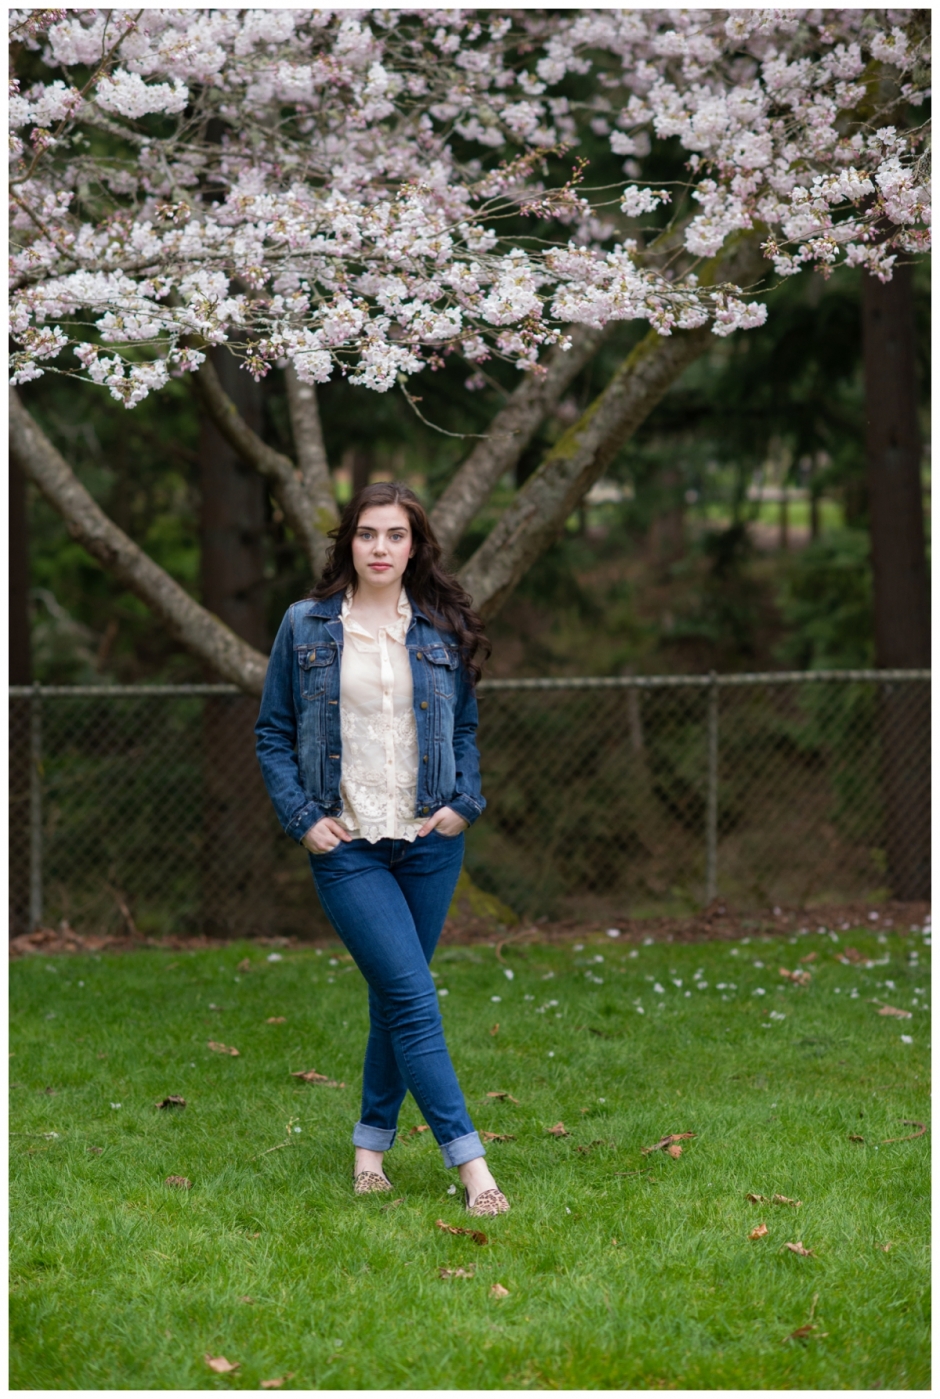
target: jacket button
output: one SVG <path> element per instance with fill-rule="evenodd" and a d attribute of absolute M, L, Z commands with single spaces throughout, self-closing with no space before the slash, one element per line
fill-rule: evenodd
<path fill-rule="evenodd" d="M 428 704 L 425 700 L 420 703 L 420 708 L 425 711 L 428 707 Z"/>
<path fill-rule="evenodd" d="M 428 756 L 426 753 L 423 758 L 423 760 L 426 764 L 428 761 Z"/>
<path fill-rule="evenodd" d="M 420 651 L 416 653 L 416 659 L 421 660 L 423 659 L 423 655 Z"/>
<path fill-rule="evenodd" d="M 340 756 L 339 754 L 331 754 L 329 755 L 331 759 L 332 760 L 339 760 Z"/>
<path fill-rule="evenodd" d="M 424 806 L 421 808 L 422 814 L 428 814 L 429 810 L 429 806 Z"/>

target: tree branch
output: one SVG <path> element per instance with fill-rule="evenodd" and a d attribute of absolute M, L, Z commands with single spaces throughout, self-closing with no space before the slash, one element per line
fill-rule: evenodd
<path fill-rule="evenodd" d="M 680 374 L 712 344 L 712 333 L 707 326 L 662 337 L 652 329 L 625 359 L 606 388 L 552 448 L 534 474 L 530 476 L 484 542 L 458 575 L 484 620 L 495 615 L 536 557 L 556 539 L 568 516 Z M 742 240 L 737 246 L 714 259 L 701 270 L 700 283 L 707 284 L 730 280 L 740 285 L 757 280 L 766 269 L 755 240 Z"/>
<path fill-rule="evenodd" d="M 436 536 L 446 554 L 451 552 L 475 516 L 484 505 L 501 476 L 513 468 L 544 419 L 576 376 L 594 355 L 613 327 L 598 329 L 577 325 L 572 331 L 572 347 L 567 351 L 555 350 L 542 377 L 529 374 L 512 394 L 508 402 L 492 421 L 487 438 L 474 447 L 436 503 L 430 517 Z"/>
<path fill-rule="evenodd" d="M 330 476 L 315 388 L 300 381 L 292 365 L 288 365 L 285 372 L 290 420 L 295 450 L 307 498 L 313 509 L 315 557 L 313 561 L 316 577 L 322 573 L 330 546 L 326 535 L 338 522 L 338 513 Z"/>
<path fill-rule="evenodd" d="M 284 513 L 285 519 L 301 545 L 314 577 L 319 576 L 325 554 L 323 535 L 317 528 L 318 505 L 309 493 L 303 473 L 291 459 L 268 446 L 246 423 L 223 388 L 216 370 L 207 357 L 196 373 L 191 376 L 193 386 L 200 403 L 220 433 L 244 461 L 258 470 L 271 484 L 273 492 Z"/>
<path fill-rule="evenodd" d="M 225 679 L 256 695 L 261 695 L 268 658 L 242 640 L 216 616 L 200 605 L 106 516 L 23 405 L 19 395 L 11 389 L 9 401 L 11 456 L 65 521 L 70 536 L 82 545 L 102 566 L 145 603 L 159 623 L 188 650 L 209 664 Z"/>

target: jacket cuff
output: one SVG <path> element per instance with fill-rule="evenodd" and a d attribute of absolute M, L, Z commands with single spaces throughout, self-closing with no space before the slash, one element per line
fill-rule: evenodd
<path fill-rule="evenodd" d="M 481 814 L 486 802 L 481 798 L 477 800 L 465 794 L 461 794 L 444 804 L 472 825 Z"/>
<path fill-rule="evenodd" d="M 310 828 L 326 815 L 325 809 L 312 801 L 297 811 L 285 828 L 287 834 L 298 843 L 302 841 L 303 837 Z"/>

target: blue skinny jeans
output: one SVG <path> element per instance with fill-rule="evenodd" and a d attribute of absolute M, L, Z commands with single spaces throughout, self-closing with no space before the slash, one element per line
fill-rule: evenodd
<path fill-rule="evenodd" d="M 446 837 L 434 830 L 412 842 L 384 838 L 372 844 L 361 838 L 339 843 L 331 853 L 309 855 L 312 872 L 321 906 L 369 985 L 370 1029 L 364 1064 L 361 1116 L 353 1131 L 354 1145 L 381 1153 L 394 1144 L 400 1107 L 409 1090 L 440 1146 L 445 1166 L 455 1167 L 486 1154 L 478 1134 L 474 1129 L 445 1043 L 437 993 L 429 967 L 459 875 L 463 857 L 464 836 Z"/>

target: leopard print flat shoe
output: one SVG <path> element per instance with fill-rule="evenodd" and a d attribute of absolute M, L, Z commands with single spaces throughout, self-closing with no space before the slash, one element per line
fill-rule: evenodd
<path fill-rule="evenodd" d="M 490 1217 L 507 1212 L 510 1208 L 509 1202 L 502 1192 L 497 1188 L 490 1188 L 483 1191 L 478 1194 L 472 1207 L 469 1203 L 469 1193 L 465 1186 L 465 1204 L 468 1215 L 479 1217 Z"/>
<path fill-rule="evenodd" d="M 392 1183 L 383 1175 L 368 1171 L 363 1171 L 354 1176 L 354 1193 L 358 1195 L 377 1192 L 387 1192 L 393 1189 Z"/>

